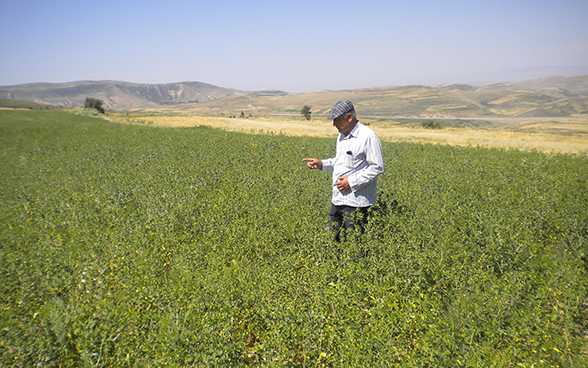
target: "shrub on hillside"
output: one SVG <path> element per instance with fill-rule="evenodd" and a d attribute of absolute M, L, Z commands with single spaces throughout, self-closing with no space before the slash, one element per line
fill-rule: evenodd
<path fill-rule="evenodd" d="M 103 114 L 105 113 L 105 111 L 103 107 L 103 101 L 98 99 L 92 98 L 87 97 L 84 106 L 85 109 L 94 109 Z"/>
<path fill-rule="evenodd" d="M 429 121 L 423 122 L 422 121 L 421 126 L 428 129 L 441 129 L 443 126 L 440 124 L 431 120 Z"/>
<path fill-rule="evenodd" d="M 311 107 L 307 105 L 306 105 L 301 109 L 301 113 L 306 120 L 310 120 L 311 118 Z"/>

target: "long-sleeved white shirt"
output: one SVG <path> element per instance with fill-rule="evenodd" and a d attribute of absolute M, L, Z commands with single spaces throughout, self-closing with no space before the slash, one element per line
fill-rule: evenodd
<path fill-rule="evenodd" d="M 381 144 L 376 134 L 369 128 L 358 122 L 351 132 L 346 136 L 340 133 L 337 138 L 336 151 L 336 157 L 322 160 L 322 172 L 332 172 L 332 204 L 337 205 L 345 205 L 355 207 L 367 207 L 376 204 L 377 178 L 384 170 L 384 164 Z M 340 176 L 348 176 L 350 189 L 342 194 L 336 186 Z"/>

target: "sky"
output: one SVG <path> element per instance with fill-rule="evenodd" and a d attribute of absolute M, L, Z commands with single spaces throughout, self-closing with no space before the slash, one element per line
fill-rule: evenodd
<path fill-rule="evenodd" d="M 552 67 L 572 67 L 588 69 L 588 0 L 470 0 L 466 1 L 394 0 L 333 1 L 329 0 L 255 0 L 213 1 L 147 0 L 88 1 L 72 0 L 0 0 L 0 86 L 39 82 L 58 83 L 85 80 L 114 80 L 138 83 L 169 83 L 194 81 L 243 90 L 281 90 L 293 93 L 415 84 L 457 83 L 461 76 L 516 69 Z"/>

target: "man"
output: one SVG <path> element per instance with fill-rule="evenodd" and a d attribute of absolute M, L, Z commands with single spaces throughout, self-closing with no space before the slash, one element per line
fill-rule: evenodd
<path fill-rule="evenodd" d="M 306 158 L 302 160 L 311 169 L 319 169 L 323 172 L 332 172 L 332 198 L 329 213 L 330 228 L 336 231 L 335 240 L 340 242 L 340 232 L 342 227 L 349 230 L 354 229 L 356 224 L 361 232 L 363 229 L 362 218 L 365 223 L 368 208 L 376 203 L 377 177 L 384 172 L 384 164 L 381 144 L 376 134 L 366 126 L 361 124 L 357 119 L 354 107 L 351 101 L 345 100 L 336 103 L 332 108 L 329 117 L 339 132 L 336 143 L 336 157 L 321 160 L 314 158 Z"/>

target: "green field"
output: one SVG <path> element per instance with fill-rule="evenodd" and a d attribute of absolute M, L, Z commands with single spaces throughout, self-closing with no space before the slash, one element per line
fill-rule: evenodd
<path fill-rule="evenodd" d="M 588 256 L 588 157 L 382 141 L 387 171 L 379 179 L 379 203 L 375 206 L 367 232 L 336 245 L 325 228 L 330 196 L 330 176 L 306 168 L 300 160 L 305 157 L 331 157 L 334 153 L 335 139 L 244 134 L 201 127 L 169 128 L 118 124 L 61 111 L 0 111 L 0 366 L 199 367 L 204 366 L 447 367 L 587 366 L 588 362 Z"/>

